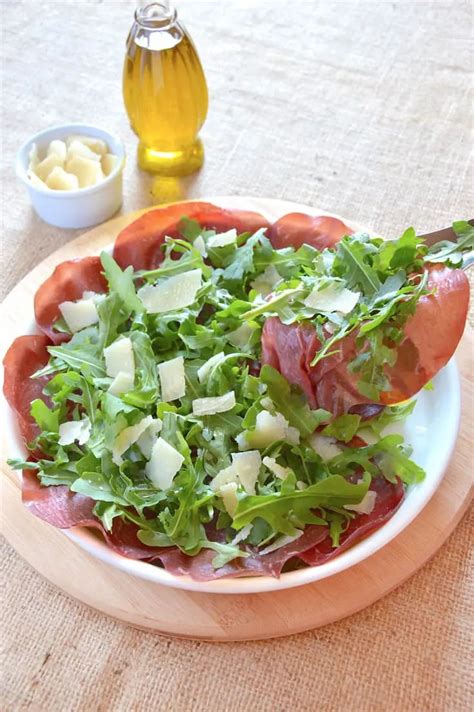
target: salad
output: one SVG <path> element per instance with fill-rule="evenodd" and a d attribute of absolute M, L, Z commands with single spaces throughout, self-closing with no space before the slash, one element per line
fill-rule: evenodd
<path fill-rule="evenodd" d="M 468 287 L 460 266 L 463 250 L 472 247 L 474 229 L 465 221 L 453 224 L 459 242 L 427 247 L 410 228 L 392 242 L 342 227 L 321 246 L 308 234 L 308 242 L 295 238 L 295 231 L 263 225 L 257 229 L 242 230 L 240 217 L 223 230 L 209 228 L 206 221 L 180 215 L 160 238 L 155 228 L 155 264 L 144 264 L 142 248 L 148 239 L 138 224 L 125 237 L 135 236 L 139 259 L 121 258 L 119 235 L 114 252 L 63 265 L 38 292 L 35 307 L 43 335 L 19 337 L 5 358 L 5 394 L 17 414 L 30 456 L 9 463 L 24 472 L 23 499 L 32 512 L 58 526 L 87 525 L 100 529 L 110 546 L 127 556 L 151 561 L 177 574 L 188 573 L 197 580 L 240 575 L 274 575 L 301 566 L 322 564 L 383 524 L 396 511 L 408 487 L 421 481 L 426 473 L 410 458 L 411 450 L 400 434 L 384 434 L 387 426 L 408 416 L 414 408 L 413 394 L 425 386 L 455 350 L 466 318 Z M 434 326 L 440 332 L 441 354 L 426 316 L 427 308 L 446 309 L 442 299 L 455 299 L 456 309 Z"/>

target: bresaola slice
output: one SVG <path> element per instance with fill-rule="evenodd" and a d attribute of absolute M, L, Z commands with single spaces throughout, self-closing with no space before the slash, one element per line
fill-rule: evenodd
<path fill-rule="evenodd" d="M 35 317 L 39 328 L 56 344 L 69 340 L 70 336 L 53 330 L 53 325 L 61 316 L 59 305 L 66 301 L 76 301 L 82 298 L 84 292 L 104 293 L 107 289 L 107 282 L 102 273 L 102 266 L 98 255 L 80 259 L 66 261 L 58 265 L 48 279 L 40 286 L 35 295 L 34 302 Z"/>
<path fill-rule="evenodd" d="M 180 222 L 184 216 L 197 221 L 204 229 L 214 229 L 218 232 L 224 232 L 235 227 L 238 233 L 248 231 L 253 232 L 262 227 L 269 227 L 268 221 L 261 215 L 252 211 L 226 210 L 208 203 L 198 202 L 191 202 L 185 205 L 179 204 L 157 209 L 146 213 L 122 230 L 116 239 L 113 255 L 118 264 L 123 268 L 132 264 L 135 270 L 147 270 L 156 268 L 163 261 L 163 253 L 161 247 L 166 236 L 177 237 L 180 233 Z"/>
<path fill-rule="evenodd" d="M 399 478 L 395 484 L 389 483 L 384 477 L 380 476 L 373 479 L 369 489 L 377 493 L 375 506 L 371 514 L 360 514 L 351 521 L 346 531 L 341 535 L 339 547 L 333 548 L 331 540 L 329 536 L 311 548 L 300 554 L 299 558 L 309 565 L 313 566 L 320 565 L 330 560 L 378 529 L 390 519 L 398 508 L 404 496 L 404 487 Z"/>
<path fill-rule="evenodd" d="M 268 236 L 274 248 L 279 249 L 287 247 L 297 248 L 306 243 L 320 250 L 332 247 L 345 235 L 349 235 L 355 232 L 338 218 L 327 216 L 312 216 L 301 213 L 290 213 L 282 217 L 273 224 L 268 232 Z"/>
<path fill-rule="evenodd" d="M 462 270 L 436 265 L 429 265 L 427 287 L 432 293 L 422 297 L 417 305 L 415 313 L 407 322 L 404 329 L 405 337 L 398 347 L 398 357 L 395 366 L 385 370 L 393 389 L 381 393 L 380 405 L 396 404 L 415 395 L 452 357 L 462 336 L 467 316 L 469 297 L 469 285 L 466 275 Z M 338 415 L 373 402 L 360 393 L 357 386 L 358 376 L 349 372 L 347 366 L 357 355 L 356 332 L 350 334 L 333 346 L 335 353 L 311 367 L 311 362 L 322 346 L 312 325 L 308 323 L 285 325 L 275 316 L 265 322 L 262 334 L 262 363 L 270 365 L 282 373 L 289 382 L 298 386 L 304 391 L 312 408 L 320 407 Z"/>
<path fill-rule="evenodd" d="M 470 291 L 468 278 L 463 270 L 449 268 L 442 265 L 433 264 L 428 266 L 427 290 L 432 293 L 421 297 L 417 305 L 415 314 L 409 319 L 404 329 L 405 337 L 398 349 L 398 358 L 394 367 L 387 370 L 393 391 L 382 395 L 382 402 L 386 404 L 394 404 L 411 397 L 435 376 L 438 372 L 452 357 L 463 334 L 468 312 Z"/>
<path fill-rule="evenodd" d="M 31 402 L 40 397 L 48 403 L 48 399 L 43 394 L 43 389 L 49 380 L 48 376 L 35 379 L 31 378 L 32 374 L 46 365 L 50 357 L 46 347 L 52 343 L 46 335 L 28 335 L 16 338 L 8 350 L 3 360 L 4 370 L 4 394 L 10 406 L 17 414 L 20 431 L 26 443 L 31 442 L 40 432 L 39 428 L 30 414 Z"/>
<path fill-rule="evenodd" d="M 101 522 L 94 514 L 93 510 L 96 503 L 92 498 L 70 491 L 66 485 L 41 486 L 35 471 L 24 470 L 22 478 L 22 500 L 27 509 L 37 517 L 57 528 L 68 529 L 78 526 L 91 527 L 97 529 L 104 537 L 108 545 L 118 553 L 129 558 L 141 560 L 149 559 L 163 551 L 161 548 L 149 547 L 141 543 L 136 536 L 138 529 L 136 525 L 118 518 L 114 520 L 111 532 L 106 531 Z"/>

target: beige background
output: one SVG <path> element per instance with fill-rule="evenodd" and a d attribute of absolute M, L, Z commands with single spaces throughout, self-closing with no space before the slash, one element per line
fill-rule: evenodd
<path fill-rule="evenodd" d="M 474 213 L 470 148 L 472 87 L 471 8 L 470 2 L 318 2 L 297 0 L 204 2 L 184 0 L 178 6 L 201 53 L 211 91 L 210 115 L 203 131 L 207 154 L 206 166 L 198 175 L 182 181 L 156 181 L 135 169 L 135 142 L 122 108 L 120 79 L 125 37 L 132 18 L 133 2 L 2 2 L 2 293 L 6 292 L 41 259 L 77 234 L 47 226 L 34 215 L 13 173 L 15 149 L 31 134 L 48 126 L 75 120 L 104 125 L 124 137 L 129 155 L 125 184 L 125 212 L 162 200 L 231 193 L 283 198 L 322 206 L 394 236 L 410 223 L 423 232 Z M 216 646 L 205 643 L 168 640 L 126 628 L 69 600 L 45 582 L 6 545 L 2 546 L 3 605 L 1 699 L 6 710 L 62 711 L 157 710 L 255 710 L 454 711 L 470 709 L 474 701 L 472 668 L 472 537 L 474 518 L 471 511 L 436 558 L 404 586 L 364 612 L 324 629 L 280 641 Z"/>

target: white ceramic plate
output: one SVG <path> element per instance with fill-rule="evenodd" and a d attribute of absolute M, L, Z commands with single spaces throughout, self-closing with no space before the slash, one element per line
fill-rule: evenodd
<path fill-rule="evenodd" d="M 132 575 L 164 585 L 187 590 L 202 592 L 236 594 L 272 591 L 308 584 L 336 574 L 360 562 L 373 554 L 393 539 L 412 522 L 428 502 L 438 487 L 453 451 L 458 431 L 460 414 L 460 384 L 458 371 L 454 359 L 433 379 L 434 390 L 420 392 L 413 414 L 395 431 L 403 434 L 407 443 L 413 447 L 413 459 L 426 470 L 427 476 L 423 482 L 409 488 L 401 505 L 392 518 L 380 529 L 331 561 L 316 567 L 310 567 L 282 574 L 280 578 L 264 577 L 252 577 L 201 582 L 195 581 L 188 576 L 176 576 L 157 566 L 123 557 L 109 548 L 95 531 L 80 527 L 64 531 L 65 535 L 98 559 Z M 283 214 L 299 210 L 315 214 L 330 214 L 307 206 L 267 199 L 219 197 L 208 200 L 222 206 L 258 210 L 273 221 Z M 0 410 L 5 426 L 5 439 L 9 444 L 9 457 L 24 457 L 24 450 L 13 415 L 2 394 L 0 404 Z M 36 329 L 31 317 L 32 309 L 27 318 L 20 318 L 15 334 L 8 335 L 11 340 L 18 334 L 35 333 Z M 352 221 L 336 215 L 351 227 L 360 227 Z"/>

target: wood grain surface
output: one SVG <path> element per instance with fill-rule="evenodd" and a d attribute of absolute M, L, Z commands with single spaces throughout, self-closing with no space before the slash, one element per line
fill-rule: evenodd
<path fill-rule="evenodd" d="M 135 163 L 136 142 L 122 108 L 121 74 L 125 40 L 133 10 L 133 0 L 25 1 L 2 4 L 2 93 L 1 298 L 40 261 L 79 233 L 46 226 L 34 214 L 13 170 L 15 151 L 33 132 L 75 120 L 101 125 L 123 137 L 127 150 L 123 214 L 163 201 L 219 194 L 272 196 L 314 205 L 352 217 L 391 237 L 410 225 L 424 233 L 473 214 L 473 172 L 470 160 L 472 121 L 472 3 L 467 0 L 293 0 L 180 0 L 177 7 L 199 49 L 210 87 L 210 113 L 203 132 L 207 158 L 202 172 L 183 180 L 158 180 L 137 170 Z M 473 508 L 435 558 L 401 587 L 359 614 L 318 630 L 275 641 L 215 646 L 202 642 L 167 640 L 127 627 L 64 596 L 21 559 L 7 543 L 1 544 L 2 612 L 0 695 L 5 710 L 43 712 L 215 711 L 346 710 L 350 712 L 463 712 L 474 706 L 471 654 L 474 635 L 472 609 L 473 587 L 472 545 L 474 516 Z"/>

